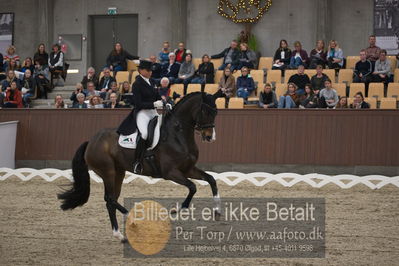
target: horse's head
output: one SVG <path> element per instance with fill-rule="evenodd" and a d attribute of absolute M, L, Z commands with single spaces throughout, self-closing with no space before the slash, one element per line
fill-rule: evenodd
<path fill-rule="evenodd" d="M 202 96 L 202 101 L 196 114 L 195 127 L 196 130 L 200 131 L 201 135 L 203 141 L 212 142 L 216 140 L 215 125 L 215 119 L 217 114 L 217 110 L 215 102 L 215 96 L 203 93 Z"/>

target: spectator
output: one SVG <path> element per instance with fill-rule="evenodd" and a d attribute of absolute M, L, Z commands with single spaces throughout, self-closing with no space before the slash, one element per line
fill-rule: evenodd
<path fill-rule="evenodd" d="M 329 44 L 327 55 L 327 64 L 329 69 L 335 69 L 337 70 L 343 67 L 344 61 L 343 52 L 341 48 L 340 49 L 338 44 L 335 40 L 331 40 Z"/>
<path fill-rule="evenodd" d="M 169 79 L 168 79 L 165 77 L 161 79 L 160 83 L 160 87 L 158 88 L 158 92 L 161 97 L 165 102 L 169 96 L 170 90 L 170 88 L 169 83 L 170 85 Z"/>
<path fill-rule="evenodd" d="M 104 108 L 108 108 L 112 109 L 119 108 L 123 108 L 124 106 L 120 104 L 117 100 L 118 97 L 116 93 L 111 93 L 109 99 L 110 97 L 110 101 L 104 105 Z"/>
<path fill-rule="evenodd" d="M 132 88 L 129 82 L 128 81 L 124 81 L 122 85 L 122 94 L 132 93 L 131 92 L 131 90 Z"/>
<path fill-rule="evenodd" d="M 295 50 L 291 53 L 290 66 L 291 69 L 296 69 L 301 65 L 303 65 L 305 68 L 308 64 L 308 60 L 309 61 L 308 55 L 306 51 L 302 49 L 302 46 L 300 42 L 298 41 L 297 40 L 294 44 Z"/>
<path fill-rule="evenodd" d="M 280 97 L 278 104 L 278 108 L 280 109 L 284 108 L 289 109 L 293 108 L 297 108 L 299 104 L 300 99 L 298 94 L 296 94 L 297 86 L 293 83 L 288 83 L 288 87 L 287 91 L 284 95 Z"/>
<path fill-rule="evenodd" d="M 127 61 L 125 60 L 136 60 L 140 57 L 131 55 L 130 53 L 123 49 L 123 48 L 120 42 L 115 43 L 115 44 L 113 49 L 107 58 L 106 63 L 110 70 L 115 72 L 113 73 L 115 73 L 119 71 L 126 71 L 127 69 Z"/>
<path fill-rule="evenodd" d="M 42 60 L 40 61 L 44 63 L 42 64 L 47 64 L 49 57 L 48 53 L 45 50 L 45 46 L 42 42 L 41 44 L 39 44 L 37 52 L 34 55 L 34 57 L 33 61 Z"/>
<path fill-rule="evenodd" d="M 86 94 L 88 90 L 84 90 L 82 83 L 77 83 L 75 89 L 72 93 L 70 97 L 70 99 L 72 102 L 74 104 L 78 102 L 77 99 L 77 95 L 80 93 L 84 94 L 85 97 L 88 95 Z M 87 85 L 91 87 L 90 90 L 91 91 L 95 90 L 94 83 L 89 81 Z M 99 96 L 99 92 L 97 90 L 97 92 Z M 95 95 L 95 93 L 91 94 L 94 95 Z"/>
<path fill-rule="evenodd" d="M 381 49 L 377 46 L 376 45 L 376 37 L 375 35 L 371 35 L 370 37 L 369 35 L 369 47 L 365 49 L 366 56 L 367 60 L 369 60 L 372 64 L 374 68 L 375 61 L 376 62 L 379 58 L 379 57 Z"/>
<path fill-rule="evenodd" d="M 305 68 L 304 65 L 299 65 L 297 74 L 294 75 L 290 77 L 288 83 L 293 83 L 297 86 L 296 90 L 296 94 L 300 95 L 304 94 L 305 85 L 311 83 L 309 78 L 304 72 Z"/>
<path fill-rule="evenodd" d="M 106 96 L 106 92 L 101 92 L 95 89 L 94 83 L 92 82 L 88 82 L 87 86 L 87 90 L 84 90 L 83 92 L 84 96 L 85 94 L 86 100 L 90 100 L 91 98 L 95 96 L 101 96 L 104 100 Z M 83 88 L 83 86 L 79 86 L 82 84 L 77 84 L 77 88 Z"/>
<path fill-rule="evenodd" d="M 5 92 L 6 88 L 11 86 L 11 82 L 15 81 L 17 83 L 17 87 L 20 87 L 20 85 L 19 81 L 16 76 L 14 71 L 13 70 L 9 70 L 8 72 L 7 70 L 7 75 L 6 79 L 3 80 L 1 86 L 1 91 Z"/>
<path fill-rule="evenodd" d="M 132 86 L 128 83 L 130 82 L 125 81 L 124 83 L 123 81 L 122 88 L 121 99 L 120 106 L 123 102 L 123 107 L 129 107 L 133 106 L 134 101 L 132 91 Z M 111 100 L 111 96 L 110 94 L 110 98 Z"/>
<path fill-rule="evenodd" d="M 237 78 L 237 85 L 236 83 L 237 91 L 237 97 L 243 98 L 246 100 L 251 93 L 255 90 L 255 84 L 253 78 L 249 75 L 250 73 L 249 69 L 247 67 L 243 67 L 241 70 L 242 75 L 241 76 Z"/>
<path fill-rule="evenodd" d="M 250 69 L 254 69 L 257 64 L 257 58 L 256 53 L 248 48 L 248 44 L 246 43 L 241 43 L 240 45 L 239 64 L 237 69 L 240 70 L 245 66 L 249 68 Z"/>
<path fill-rule="evenodd" d="M 329 79 L 325 81 L 325 88 L 320 91 L 320 98 L 319 107 L 322 108 L 334 108 L 338 102 L 339 101 L 337 93 L 332 87 L 331 80 L 330 81 Z"/>
<path fill-rule="evenodd" d="M 289 66 L 291 57 L 291 51 L 288 47 L 288 44 L 286 40 L 282 40 L 281 39 L 279 48 L 276 51 L 273 59 L 274 61 L 274 63 L 272 69 L 279 69 L 284 70 Z"/>
<path fill-rule="evenodd" d="M 278 103 L 275 92 L 272 89 L 272 87 L 270 83 L 266 83 L 262 92 L 260 92 L 259 99 L 259 104 L 258 104 L 260 108 L 268 109 L 269 108 L 277 108 L 278 104 Z"/>
<path fill-rule="evenodd" d="M 3 61 L 4 59 L 4 66 L 6 69 L 11 61 L 11 60 L 15 60 L 17 67 L 18 68 L 20 64 L 20 59 L 19 55 L 16 54 L 16 50 L 15 46 L 11 45 L 10 45 L 7 50 L 5 55 L 4 56 Z"/>
<path fill-rule="evenodd" d="M 317 95 L 319 92 L 323 87 L 324 89 L 324 84 L 327 79 L 329 79 L 329 77 L 325 74 L 323 72 L 323 67 L 320 65 L 319 64 L 316 68 L 316 75 L 312 76 L 311 81 L 311 86 Z"/>
<path fill-rule="evenodd" d="M 185 60 L 186 55 L 192 52 L 186 50 L 188 49 L 185 48 L 185 44 L 182 42 L 181 41 L 178 45 L 178 48 L 174 50 L 174 52 L 176 56 L 176 61 L 180 63 L 183 63 Z"/>
<path fill-rule="evenodd" d="M 380 53 L 379 59 L 376 61 L 374 71 L 372 74 L 371 80 L 374 82 L 381 82 L 388 83 L 390 79 L 391 71 L 391 64 L 390 60 L 386 58 L 387 54 L 387 50 L 381 50 Z"/>
<path fill-rule="evenodd" d="M 23 108 L 23 104 L 22 95 L 20 91 L 17 86 L 17 82 L 16 81 L 12 81 L 10 84 L 10 86 L 6 88 L 4 102 L 3 107 L 6 108 Z"/>
<path fill-rule="evenodd" d="M 305 94 L 300 97 L 300 108 L 317 108 L 318 106 L 319 99 L 317 94 L 315 94 L 310 83 L 305 86 Z"/>
<path fill-rule="evenodd" d="M 235 79 L 231 72 L 230 68 L 226 67 L 223 72 L 223 74 L 221 78 L 220 79 L 218 88 L 223 94 L 226 99 L 226 108 L 228 105 L 229 99 L 235 95 L 236 85 Z"/>
<path fill-rule="evenodd" d="M 87 73 L 83 78 L 81 82 L 81 83 L 86 91 L 87 87 L 87 83 L 89 82 L 93 82 L 95 87 L 98 88 L 99 83 L 99 79 L 95 72 L 95 69 L 93 67 L 89 67 L 87 70 Z"/>
<path fill-rule="evenodd" d="M 188 85 L 191 81 L 194 76 L 195 70 L 195 68 L 193 64 L 192 63 L 192 56 L 191 54 L 187 54 L 185 58 L 185 60 L 183 64 L 181 64 L 180 69 L 178 75 L 178 79 L 174 82 L 177 83 L 183 83 L 184 85 L 184 94 L 186 94 L 186 90 Z"/>
<path fill-rule="evenodd" d="M 94 96 L 90 98 L 88 108 L 93 109 L 100 109 L 104 108 L 104 105 L 102 104 L 102 100 L 100 96 Z"/>
<path fill-rule="evenodd" d="M 36 82 L 32 75 L 32 73 L 30 69 L 26 69 L 25 74 L 24 72 L 24 77 L 22 81 L 22 89 L 21 89 L 23 100 L 24 107 L 29 107 L 30 102 L 30 98 L 35 96 L 36 88 Z"/>
<path fill-rule="evenodd" d="M 35 79 L 38 91 L 38 98 L 42 98 L 43 96 L 46 100 L 47 99 L 47 95 L 49 88 L 49 70 L 47 66 L 48 65 L 43 65 L 40 59 L 39 59 L 35 61 L 35 66 L 34 75 L 33 75 Z"/>
<path fill-rule="evenodd" d="M 370 105 L 366 102 L 364 102 L 364 98 L 362 92 L 357 92 L 355 95 L 353 104 L 350 105 L 350 108 L 357 109 L 370 109 Z"/>
<path fill-rule="evenodd" d="M 64 60 L 64 55 L 60 48 L 61 48 L 59 44 L 54 44 L 52 47 L 52 51 L 50 54 L 48 62 L 50 72 L 52 73 L 55 71 L 61 71 L 63 70 Z"/>
<path fill-rule="evenodd" d="M 316 44 L 316 47 L 311 51 L 310 56 L 310 63 L 309 67 L 310 69 L 314 69 L 318 66 L 316 65 L 322 65 L 324 69 L 325 65 L 326 67 L 327 59 L 327 54 L 325 50 L 325 44 L 323 40 L 318 40 Z"/>
<path fill-rule="evenodd" d="M 28 68 L 31 72 L 32 73 L 34 72 L 34 68 L 35 68 L 33 64 L 32 59 L 31 57 L 27 57 L 25 60 L 23 65 L 21 69 L 19 70 L 24 73 L 25 73 L 25 72 Z"/>
<path fill-rule="evenodd" d="M 201 84 L 205 84 L 214 83 L 214 66 L 212 62 L 210 62 L 210 57 L 206 54 L 202 56 L 202 62 L 199 66 L 197 71 L 196 72 L 196 76 L 192 79 L 191 83 Z"/>
<path fill-rule="evenodd" d="M 108 102 L 111 93 L 113 93 L 117 94 L 118 98 L 118 102 L 120 98 L 120 92 L 118 91 L 118 87 L 117 82 L 112 82 L 111 85 L 111 87 L 107 92 L 105 96 L 105 100 L 107 100 Z"/>
<path fill-rule="evenodd" d="M 238 67 L 239 63 L 239 56 L 238 43 L 236 40 L 233 40 L 228 48 L 224 49 L 221 53 L 211 56 L 211 59 L 214 59 L 223 58 L 223 62 L 221 66 L 220 65 L 219 70 L 223 70 L 227 67 L 231 69 L 230 70 L 234 72 Z"/>
<path fill-rule="evenodd" d="M 157 83 L 155 84 L 159 84 L 159 83 L 161 79 L 162 69 L 162 65 L 156 61 L 156 57 L 155 55 L 151 55 L 150 58 L 149 58 L 152 63 L 152 64 L 151 68 L 152 72 L 151 78 Z"/>
<path fill-rule="evenodd" d="M 85 95 L 82 93 L 78 93 L 76 97 L 77 98 L 77 102 L 73 104 L 72 108 L 85 109 L 87 108 L 87 104 L 83 101 L 85 101 Z"/>
<path fill-rule="evenodd" d="M 361 50 L 360 54 L 360 58 L 361 60 L 356 63 L 354 73 L 354 77 L 353 82 L 358 83 L 365 83 L 366 91 L 366 95 L 368 91 L 369 82 L 370 84 L 372 77 L 372 71 L 373 67 L 371 62 L 367 58 L 366 52 L 365 50 Z"/>
<path fill-rule="evenodd" d="M 162 77 L 167 77 L 172 85 L 173 85 L 178 78 L 179 71 L 180 69 L 180 64 L 175 61 L 176 57 L 174 53 L 170 53 L 169 56 L 169 63 L 163 66 L 163 71 Z"/>
<path fill-rule="evenodd" d="M 347 109 L 348 107 L 348 100 L 346 96 L 341 96 L 338 103 L 335 107 L 335 109 Z"/>
<path fill-rule="evenodd" d="M 17 64 L 15 60 L 16 59 L 11 59 L 8 63 L 6 68 L 6 72 L 11 71 L 18 71 L 18 69 L 19 69 Z"/>
<path fill-rule="evenodd" d="M 67 105 L 65 104 L 63 99 L 61 95 L 57 95 L 55 98 L 54 103 L 54 107 L 57 109 L 62 109 L 67 108 Z"/>
<path fill-rule="evenodd" d="M 161 51 L 158 56 L 158 61 L 159 61 L 161 65 L 167 65 L 170 60 L 170 53 L 171 53 L 169 49 L 170 49 L 169 42 L 165 41 L 164 43 L 163 41 L 163 47 Z"/>
<path fill-rule="evenodd" d="M 111 75 L 111 70 L 107 67 L 103 69 L 103 73 L 104 75 L 101 79 L 99 84 L 98 89 L 99 90 L 104 93 L 110 88 L 111 83 L 116 81 Z"/>

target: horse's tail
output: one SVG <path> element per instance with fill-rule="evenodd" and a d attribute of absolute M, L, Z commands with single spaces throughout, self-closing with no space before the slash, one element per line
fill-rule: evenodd
<path fill-rule="evenodd" d="M 90 192 L 90 177 L 88 169 L 88 166 L 85 161 L 84 156 L 88 144 L 87 140 L 78 148 L 72 161 L 72 170 L 74 181 L 73 186 L 70 190 L 63 192 L 65 193 L 58 194 L 58 199 L 62 200 L 61 209 L 64 210 L 73 209 L 77 207 L 85 204 L 88 200 Z"/>

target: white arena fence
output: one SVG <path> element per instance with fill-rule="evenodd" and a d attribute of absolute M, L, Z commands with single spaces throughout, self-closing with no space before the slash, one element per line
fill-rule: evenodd
<path fill-rule="evenodd" d="M 362 177 L 353 175 L 337 175 L 333 176 L 314 173 L 303 175 L 292 173 L 287 173 L 273 174 L 262 172 L 247 173 L 233 172 L 229 172 L 217 173 L 208 171 L 207 173 L 213 176 L 216 180 L 221 181 L 230 186 L 235 186 L 243 182 L 248 182 L 256 186 L 265 186 L 271 182 L 276 182 L 285 187 L 292 187 L 299 183 L 305 183 L 314 188 L 321 188 L 326 185 L 333 184 L 343 189 L 348 189 L 361 184 L 373 189 L 379 189 L 388 185 L 392 185 L 399 188 L 399 176 L 394 177 L 390 177 L 378 175 L 371 175 Z M 51 182 L 62 177 L 67 179 L 73 182 L 72 170 L 62 170 L 49 168 L 40 170 L 29 168 L 9 169 L 11 168 L 0 168 L 0 182 L 12 177 L 16 177 L 24 181 L 28 181 L 34 178 L 40 177 L 46 181 Z M 138 175 L 127 172 L 123 183 L 128 183 L 138 180 L 144 181 L 149 184 L 154 184 L 163 179 L 154 179 L 150 177 Z M 92 171 L 90 171 L 90 176 L 93 181 L 98 183 L 102 183 L 102 179 Z M 207 185 L 207 182 L 194 180 L 201 185 Z"/>

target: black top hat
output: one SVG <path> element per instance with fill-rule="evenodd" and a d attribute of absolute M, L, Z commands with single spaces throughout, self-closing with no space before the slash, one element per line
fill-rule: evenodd
<path fill-rule="evenodd" d="M 138 68 L 141 69 L 151 70 L 152 64 L 152 62 L 145 60 L 140 60 L 140 64 L 139 64 Z"/>

